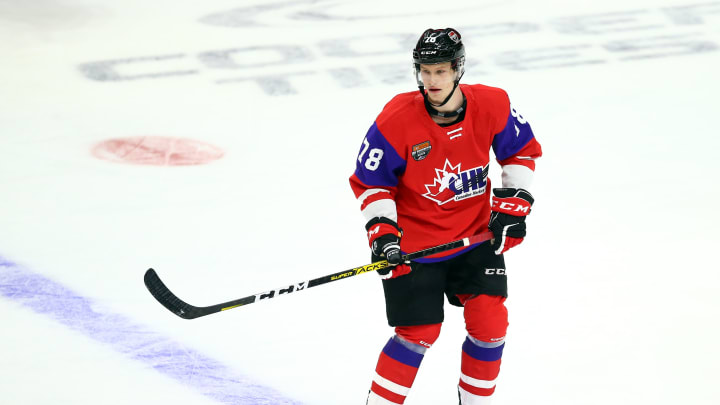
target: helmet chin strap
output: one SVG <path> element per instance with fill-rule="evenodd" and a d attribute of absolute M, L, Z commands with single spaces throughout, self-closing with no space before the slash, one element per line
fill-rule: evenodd
<path fill-rule="evenodd" d="M 443 112 L 436 110 L 426 97 L 425 100 L 425 104 L 426 110 L 430 115 L 439 117 L 448 118 L 452 118 L 458 116 L 464 112 L 466 108 L 467 104 L 467 100 L 463 96 L 463 102 L 461 106 L 457 110 L 448 112 Z"/>

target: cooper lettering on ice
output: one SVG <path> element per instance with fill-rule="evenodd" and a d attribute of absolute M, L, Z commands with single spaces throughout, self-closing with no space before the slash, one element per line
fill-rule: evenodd
<path fill-rule="evenodd" d="M 439 205 L 445 204 L 451 201 L 457 201 L 481 195 L 486 192 L 489 164 L 466 170 L 461 170 L 461 164 L 453 165 L 447 158 L 443 169 L 435 169 L 435 177 L 432 184 L 425 184 L 426 192 L 423 196 L 435 202 Z"/>

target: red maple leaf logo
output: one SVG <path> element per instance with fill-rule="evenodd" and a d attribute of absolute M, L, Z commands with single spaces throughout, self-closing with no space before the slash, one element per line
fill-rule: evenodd
<path fill-rule="evenodd" d="M 432 184 L 426 184 L 425 187 L 427 191 L 423 196 L 441 205 L 454 200 L 456 193 L 450 186 L 453 185 L 460 180 L 460 168 L 461 164 L 454 166 L 446 159 L 443 169 L 435 169 L 436 176 L 435 177 Z"/>

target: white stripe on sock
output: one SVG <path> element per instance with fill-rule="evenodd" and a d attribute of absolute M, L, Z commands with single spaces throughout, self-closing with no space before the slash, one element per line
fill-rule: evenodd
<path fill-rule="evenodd" d="M 460 396 L 460 400 L 462 405 L 491 405 L 492 400 L 492 396 L 481 396 L 475 395 L 466 391 L 462 387 L 458 387 Z"/>
<path fill-rule="evenodd" d="M 382 387 L 394 393 L 400 395 L 405 396 L 409 395 L 410 387 L 406 387 L 388 380 L 376 373 L 373 381 Z"/>
<path fill-rule="evenodd" d="M 467 384 L 477 388 L 488 389 L 494 388 L 496 384 L 494 380 L 489 381 L 487 380 L 481 380 L 473 378 L 461 373 L 460 379 Z"/>
<path fill-rule="evenodd" d="M 371 391 L 370 392 L 368 396 L 367 405 L 399 405 L 396 403 L 388 400 Z"/>

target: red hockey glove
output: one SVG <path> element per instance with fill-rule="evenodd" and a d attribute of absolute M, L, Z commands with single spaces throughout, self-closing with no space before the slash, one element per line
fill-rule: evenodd
<path fill-rule="evenodd" d="M 376 217 L 369 221 L 366 225 L 367 234 L 372 254 L 371 258 L 373 263 L 385 259 L 386 259 L 391 266 L 376 271 L 382 279 L 389 279 L 398 277 L 409 273 L 411 270 L 410 266 L 402 261 L 402 255 L 400 249 L 400 241 L 402 232 L 394 221 L 384 217 Z"/>
<path fill-rule="evenodd" d="M 493 189 L 490 220 L 488 226 L 494 235 L 494 240 L 495 254 L 499 255 L 505 252 L 511 248 L 521 243 L 526 235 L 526 229 L 525 218 L 530 212 L 530 208 L 534 201 L 532 195 L 524 189 L 506 188 Z"/>

